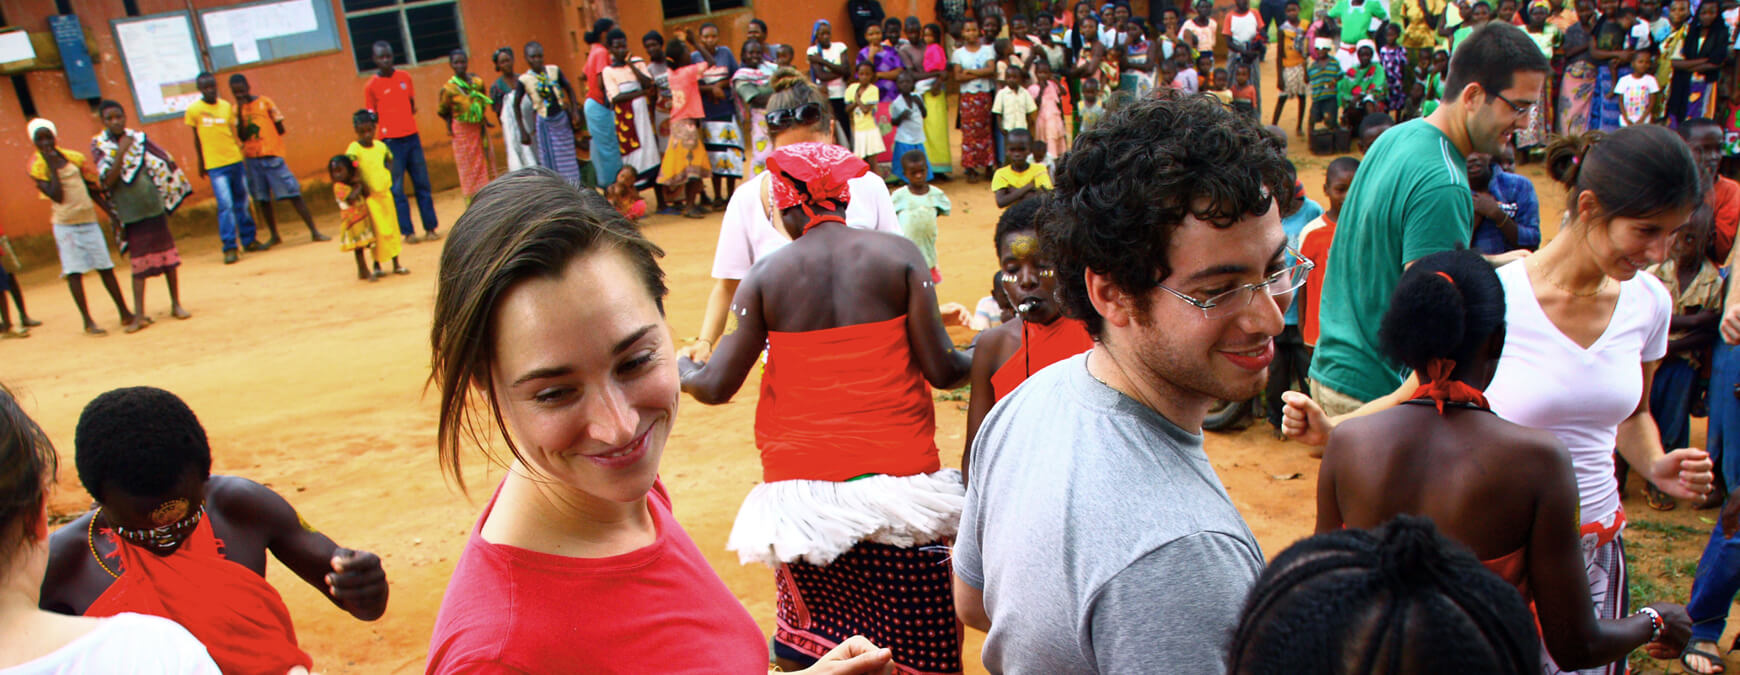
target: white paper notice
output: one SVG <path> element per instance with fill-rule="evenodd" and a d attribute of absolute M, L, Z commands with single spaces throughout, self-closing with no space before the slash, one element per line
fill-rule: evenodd
<path fill-rule="evenodd" d="M 230 26 L 230 33 L 231 47 L 235 47 L 235 63 L 252 63 L 259 60 L 259 40 L 253 37 L 257 27 L 247 17 L 243 17 L 241 21 Z"/>
<path fill-rule="evenodd" d="M 201 68 L 189 22 L 183 13 L 159 18 L 119 22 L 115 27 L 120 46 L 140 109 L 137 114 L 143 118 L 182 112 L 191 101 L 199 97 L 192 84 Z"/>
<path fill-rule="evenodd" d="M 279 9 L 282 22 L 278 29 L 278 35 L 291 35 L 315 31 L 319 28 L 316 16 L 311 0 L 289 0 L 285 2 L 275 3 L 274 7 Z"/>
<path fill-rule="evenodd" d="M 231 17 L 234 12 L 214 12 L 202 16 L 206 39 L 211 46 L 219 46 L 229 44 L 233 41 L 231 30 Z"/>
<path fill-rule="evenodd" d="M 21 30 L 12 32 L 0 33 L 0 63 L 34 60 L 36 56 L 27 32 Z"/>

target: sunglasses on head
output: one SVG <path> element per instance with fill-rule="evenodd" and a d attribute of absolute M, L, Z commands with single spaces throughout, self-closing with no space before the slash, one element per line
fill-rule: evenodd
<path fill-rule="evenodd" d="M 777 132 L 796 125 L 808 125 L 816 123 L 822 118 L 823 112 L 822 104 L 815 102 L 810 102 L 791 109 L 785 109 L 769 111 L 765 116 L 765 122 L 771 132 Z"/>

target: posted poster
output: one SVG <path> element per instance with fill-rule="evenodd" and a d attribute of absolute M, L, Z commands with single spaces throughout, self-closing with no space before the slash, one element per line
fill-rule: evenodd
<path fill-rule="evenodd" d="M 139 109 L 136 114 L 141 120 L 154 121 L 179 114 L 200 97 L 194 82 L 202 67 L 188 16 L 183 12 L 159 16 L 115 21 L 114 28 Z"/>

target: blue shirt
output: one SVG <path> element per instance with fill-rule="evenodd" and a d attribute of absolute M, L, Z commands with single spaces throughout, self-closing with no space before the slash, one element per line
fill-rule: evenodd
<path fill-rule="evenodd" d="M 1282 224 L 1287 240 L 1287 245 L 1294 250 L 1298 250 L 1302 233 L 1304 227 L 1324 214 L 1323 207 L 1313 200 L 1306 198 L 1300 209 L 1293 215 L 1282 219 Z M 1295 326 L 1299 325 L 1298 294 L 1294 294 L 1295 301 L 1289 305 L 1284 317 L 1286 326 Z M 1297 263 L 1290 255 L 1288 264 Z"/>
<path fill-rule="evenodd" d="M 1484 218 L 1475 226 L 1471 247 L 1486 255 L 1498 255 L 1514 248 L 1534 250 L 1539 247 L 1541 240 L 1539 221 L 1539 204 L 1533 185 L 1527 178 L 1499 170 L 1495 167 L 1487 190 L 1499 203 L 1504 212 L 1514 220 L 1518 230 L 1516 247 L 1506 246 L 1503 235 L 1496 222 Z"/>

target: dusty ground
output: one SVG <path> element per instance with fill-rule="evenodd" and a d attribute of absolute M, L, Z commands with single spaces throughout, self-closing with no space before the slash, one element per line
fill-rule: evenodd
<path fill-rule="evenodd" d="M 277 488 L 313 523 L 344 545 L 381 554 L 394 589 L 388 613 L 376 623 L 355 622 L 275 563 L 271 575 L 295 616 L 300 640 L 322 671 L 334 673 L 418 672 L 444 588 L 469 529 L 500 475 L 477 457 L 470 465 L 469 498 L 442 478 L 434 455 L 435 401 L 426 391 L 429 324 L 439 243 L 407 246 L 404 259 L 415 274 L 370 285 L 356 281 L 350 257 L 331 244 L 309 244 L 298 226 L 290 225 L 290 244 L 222 266 L 213 235 L 182 239 L 184 302 L 196 317 L 186 322 L 169 319 L 163 282 L 151 283 L 148 304 L 157 325 L 139 334 L 86 338 L 55 270 L 41 265 L 22 276 L 33 315 L 46 322 L 29 339 L 0 341 L 5 380 L 60 448 L 63 461 L 52 509 L 58 514 L 78 513 L 90 504 L 71 463 L 75 420 L 86 401 L 113 387 L 149 384 L 175 391 L 199 414 L 212 439 L 216 472 L 246 476 Z M 705 407 L 686 399 L 662 467 L 680 519 L 722 577 L 766 629 L 771 632 L 774 595 L 771 574 L 761 566 L 742 567 L 723 546 L 738 504 L 760 475 L 751 429 L 757 388 L 753 379 L 730 405 Z M 1316 467 L 1302 447 L 1274 440 L 1266 423 L 1236 434 L 1211 435 L 1206 446 L 1222 479 L 1270 557 L 1311 531 Z M 1626 505 L 1633 520 L 1634 592 L 1649 599 L 1684 599 L 1714 511 L 1653 513 L 1635 495 Z M 943 183 L 957 210 L 940 223 L 941 299 L 971 305 L 988 292 L 985 281 L 995 266 L 990 239 L 997 211 L 985 184 Z M 708 274 L 718 221 L 655 217 L 646 223 L 647 234 L 667 249 L 670 329 L 679 338 L 696 334 L 711 281 Z M 937 409 L 944 463 L 958 465 L 965 414 L 960 397 L 939 391 Z M 1324 159 L 1305 156 L 1297 138 L 1294 151 L 1308 194 L 1321 201 Z M 456 191 L 436 198 L 442 224 L 452 224 L 463 208 Z M 115 328 L 114 314 L 92 281 L 93 308 L 104 325 Z M 977 655 L 983 636 L 968 630 L 968 672 L 980 672 Z M 1560 201 L 1534 170 L 1547 207 L 1556 213 Z"/>

